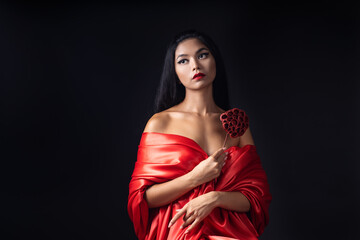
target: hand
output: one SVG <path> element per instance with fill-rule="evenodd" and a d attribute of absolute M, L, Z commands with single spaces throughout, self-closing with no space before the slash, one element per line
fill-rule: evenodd
<path fill-rule="evenodd" d="M 183 215 L 183 219 L 184 223 L 181 226 L 181 228 L 184 228 L 190 224 L 192 225 L 185 231 L 185 234 L 192 230 L 195 226 L 211 213 L 214 208 L 217 207 L 216 195 L 216 192 L 210 192 L 199 196 L 198 197 L 193 199 L 186 204 L 184 206 L 171 220 L 168 226 L 169 227 L 170 227 Z"/>
<path fill-rule="evenodd" d="M 191 176 L 191 177 L 194 181 L 196 186 L 200 185 L 206 182 L 208 182 L 216 178 L 220 175 L 222 167 L 224 166 L 226 158 L 228 154 L 228 152 L 224 153 L 224 149 L 220 148 L 213 154 L 206 159 L 202 161 L 190 172 Z"/>

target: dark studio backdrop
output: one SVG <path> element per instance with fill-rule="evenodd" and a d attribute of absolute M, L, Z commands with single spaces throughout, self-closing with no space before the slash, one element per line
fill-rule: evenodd
<path fill-rule="evenodd" d="M 152 114 L 152 106 L 161 72 L 166 46 L 174 34 L 189 28 L 195 28 L 210 35 L 221 49 L 228 75 L 229 96 L 231 105 L 245 110 L 249 116 L 254 139 L 268 178 L 273 199 L 270 209 L 270 222 L 260 240 L 313 239 L 359 239 L 359 158 L 359 73 L 356 61 L 358 54 L 358 6 L 342 2 L 335 5 L 323 2 L 305 4 L 299 1 L 285 4 L 253 1 L 237 3 L 224 1 L 218 3 L 185 1 L 173 3 L 161 3 L 74 2 L 70 4 L 59 2 L 4 1 L 0 3 L 1 153 L 1 239 L 135 239 L 133 227 L 126 211 L 129 181 L 136 160 L 137 148 L 144 126 Z"/>

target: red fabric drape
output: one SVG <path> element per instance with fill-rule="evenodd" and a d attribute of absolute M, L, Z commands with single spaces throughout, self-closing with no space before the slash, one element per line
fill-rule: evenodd
<path fill-rule="evenodd" d="M 137 159 L 129 186 L 128 209 L 129 216 L 133 222 L 136 234 L 140 240 L 161 239 L 177 240 L 182 239 L 207 239 L 211 240 L 230 239 L 244 239 L 249 240 L 256 239 L 263 231 L 269 220 L 269 215 L 268 211 L 271 200 L 267 179 L 254 145 L 247 145 L 241 148 L 236 146 L 228 148 L 229 156 L 220 176 L 216 179 L 198 186 L 170 204 L 159 208 L 149 209 L 146 201 L 143 196 L 146 189 L 151 185 L 168 181 L 183 175 L 190 171 L 200 162 L 208 157 L 204 150 L 193 140 L 182 135 L 148 132 L 142 134 L 138 150 Z M 190 200 L 210 191 L 240 191 L 248 198 L 251 204 L 251 209 L 248 214 L 216 208 L 195 228 L 189 233 L 184 235 L 186 229 L 180 229 L 182 222 L 180 218 L 171 228 L 167 227 L 170 220 L 176 214 L 176 210 L 181 208 Z"/>

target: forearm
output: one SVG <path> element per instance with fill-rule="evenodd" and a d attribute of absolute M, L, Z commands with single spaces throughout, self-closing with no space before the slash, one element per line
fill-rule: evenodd
<path fill-rule="evenodd" d="M 214 193 L 216 200 L 216 206 L 219 207 L 229 210 L 233 211 L 242 212 L 248 212 L 250 209 L 250 203 L 248 199 L 240 192 L 229 192 L 215 191 Z"/>
<path fill-rule="evenodd" d="M 197 185 L 190 173 L 184 175 L 164 183 L 156 184 L 147 189 L 145 193 L 145 198 L 148 204 L 149 208 L 153 208 L 163 206 L 170 203 L 189 191 L 196 187 Z"/>

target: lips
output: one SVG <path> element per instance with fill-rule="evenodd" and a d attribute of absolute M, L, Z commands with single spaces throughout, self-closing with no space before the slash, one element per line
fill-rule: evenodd
<path fill-rule="evenodd" d="M 193 78 L 194 79 L 198 79 L 203 77 L 204 76 L 206 75 L 202 73 L 198 73 L 194 75 Z"/>

